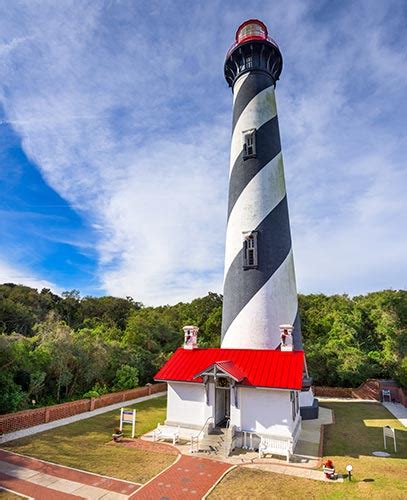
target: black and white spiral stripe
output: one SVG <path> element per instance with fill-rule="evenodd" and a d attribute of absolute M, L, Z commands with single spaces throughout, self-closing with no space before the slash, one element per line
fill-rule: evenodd
<path fill-rule="evenodd" d="M 226 243 L 224 291 L 222 330 L 222 347 L 247 348 L 278 348 L 280 341 L 279 325 L 289 323 L 294 324 L 294 348 L 302 348 L 290 230 L 280 138 L 273 81 L 267 73 L 253 71 L 242 75 L 234 84 L 233 128 L 231 149 L 228 218 Z M 243 231 L 258 231 L 258 269 L 243 270 Z M 256 128 L 256 158 L 243 160 L 243 131 Z"/>

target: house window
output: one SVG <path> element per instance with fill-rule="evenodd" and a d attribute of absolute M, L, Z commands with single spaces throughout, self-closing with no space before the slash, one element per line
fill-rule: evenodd
<path fill-rule="evenodd" d="M 252 129 L 243 132 L 243 159 L 253 158 L 256 157 L 256 129 Z"/>
<path fill-rule="evenodd" d="M 296 418 L 297 413 L 295 392 L 294 391 L 290 391 L 290 396 L 292 415 L 292 420 L 294 421 Z"/>
<path fill-rule="evenodd" d="M 258 267 L 258 232 L 256 231 L 249 232 L 243 233 L 244 240 L 243 241 L 243 269 L 254 269 Z"/>

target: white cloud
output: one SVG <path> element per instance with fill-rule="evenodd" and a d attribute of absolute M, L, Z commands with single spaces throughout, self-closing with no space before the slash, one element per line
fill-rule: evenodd
<path fill-rule="evenodd" d="M 55 293 L 60 293 L 61 291 L 52 283 L 48 281 L 35 276 L 30 270 L 25 269 L 17 267 L 3 260 L 0 260 L 0 283 L 7 283 L 22 284 L 40 290 L 43 288 L 47 288 L 51 289 Z"/>
<path fill-rule="evenodd" d="M 11 6 L 0 24 L 0 32 L 8 36 L 0 46 L 1 80 L 5 85 L 2 95 L 7 119 L 22 137 L 25 152 L 35 161 L 48 183 L 86 218 L 98 235 L 99 277 L 101 289 L 116 295 L 130 295 L 149 304 L 169 303 L 193 298 L 210 290 L 221 291 L 231 108 L 231 97 L 222 78 L 223 54 L 239 22 L 252 15 L 265 19 L 281 46 L 286 65 L 277 91 L 299 286 L 302 291 L 359 291 L 387 286 L 404 287 L 406 272 L 403 255 L 407 249 L 407 237 L 401 230 L 407 207 L 400 188 L 407 183 L 402 168 L 406 147 L 395 135 L 390 121 L 406 82 L 405 53 L 388 40 L 398 6 L 378 4 L 374 10 L 361 3 L 346 11 L 339 8 L 334 20 L 316 22 L 314 8 L 303 3 L 263 2 L 247 6 L 214 2 L 185 7 L 188 23 L 174 15 L 179 10 L 169 2 L 152 2 L 143 8 L 136 2 L 125 4 L 66 2 L 56 10 L 44 4 Z"/>

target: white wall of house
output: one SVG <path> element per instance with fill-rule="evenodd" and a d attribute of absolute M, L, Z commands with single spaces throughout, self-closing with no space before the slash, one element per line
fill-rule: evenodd
<path fill-rule="evenodd" d="M 209 404 L 206 403 L 206 398 L 204 385 L 199 383 L 168 382 L 167 407 L 167 417 L 166 422 L 171 423 L 199 428 L 203 425 L 209 416 L 213 416 L 214 396 L 214 389 L 209 386 Z"/>
<path fill-rule="evenodd" d="M 250 388 L 240 387 L 238 397 L 238 409 L 234 405 L 234 401 L 232 401 L 231 424 L 236 426 L 239 430 L 244 430 L 263 434 L 278 435 L 284 437 L 291 437 L 294 428 L 299 418 L 299 413 L 295 414 L 293 421 L 292 412 L 292 407 L 290 399 L 290 391 L 281 391 L 269 389 Z"/>
<path fill-rule="evenodd" d="M 231 390 L 230 422 L 236 429 L 285 437 L 291 437 L 300 417 L 299 410 L 293 420 L 292 413 L 292 405 L 290 399 L 290 391 L 240 387 L 237 390 L 237 406 L 236 404 L 234 391 Z M 209 403 L 206 402 L 206 398 L 204 385 L 199 383 L 168 382 L 167 413 L 166 423 L 199 429 L 204 425 L 208 417 L 215 417 L 215 411 L 225 411 L 221 404 L 215 405 L 215 390 L 213 382 L 209 384 Z"/>

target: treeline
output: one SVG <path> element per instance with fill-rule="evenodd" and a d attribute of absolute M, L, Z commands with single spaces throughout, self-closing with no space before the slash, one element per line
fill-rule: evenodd
<path fill-rule="evenodd" d="M 183 341 L 182 325 L 195 324 L 200 327 L 199 344 L 205 347 L 220 345 L 222 296 L 211 292 L 205 297 L 172 306 L 146 307 L 130 298 L 102 297 L 81 297 L 77 291 L 64 292 L 61 297 L 46 289 L 40 291 L 20 285 L 0 284 L 0 413 L 83 397 L 95 396 L 114 390 L 120 390 L 151 382 L 154 374 L 168 357 Z M 352 298 L 345 295 L 299 295 L 303 335 L 309 369 L 317 385 L 355 386 L 370 377 L 395 378 L 407 387 L 407 291 L 383 291 Z"/>

